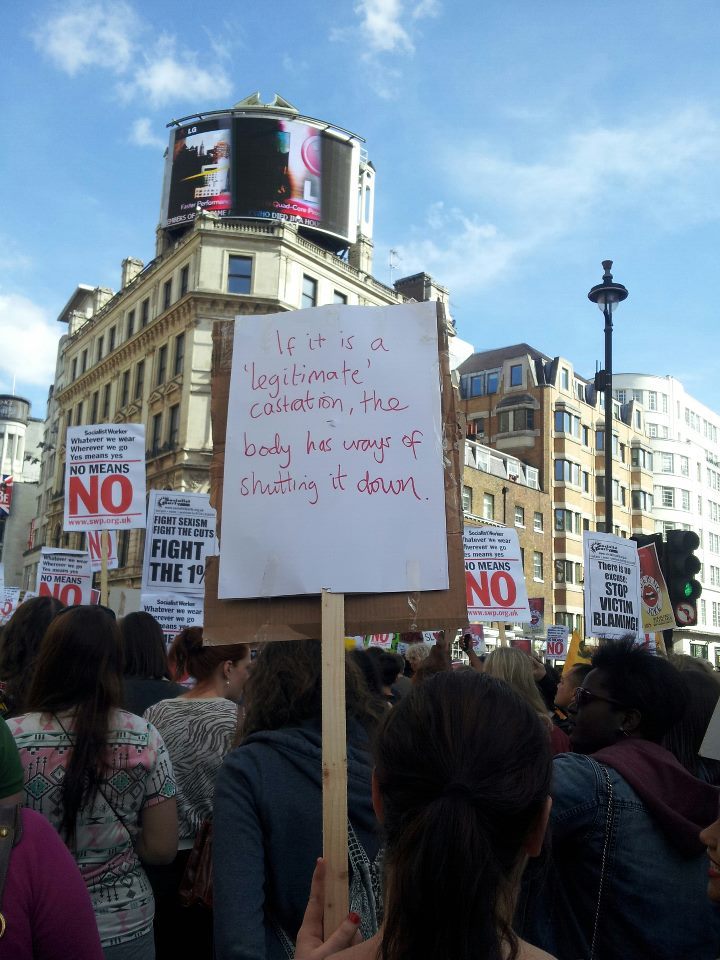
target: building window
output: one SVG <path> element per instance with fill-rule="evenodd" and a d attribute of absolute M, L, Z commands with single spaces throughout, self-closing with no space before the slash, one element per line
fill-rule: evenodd
<path fill-rule="evenodd" d="M 580 486 L 580 477 L 581 473 L 579 465 L 570 461 L 558 458 L 555 462 L 555 480 L 561 482 L 565 482 Z"/>
<path fill-rule="evenodd" d="M 88 349 L 83 349 L 81 356 L 81 374 L 85 373 L 87 369 L 88 355 Z"/>
<path fill-rule="evenodd" d="M 110 328 L 108 336 L 108 353 L 114 351 L 116 344 L 116 325 Z"/>
<path fill-rule="evenodd" d="M 157 359 L 156 378 L 155 385 L 158 386 L 165 382 L 167 370 L 167 358 L 168 348 L 166 343 L 158 351 Z"/>
<path fill-rule="evenodd" d="M 82 422 L 83 412 L 83 404 L 81 401 L 76 408 L 76 417 L 75 424 L 79 426 Z"/>
<path fill-rule="evenodd" d="M 643 391 L 641 390 L 633 389 L 632 394 L 634 402 L 635 401 L 642 404 L 643 402 Z"/>
<path fill-rule="evenodd" d="M 142 360 L 137 363 L 136 370 L 135 388 L 134 397 L 135 400 L 141 400 L 143 396 L 144 386 L 144 381 L 145 361 Z"/>
<path fill-rule="evenodd" d="M 668 508 L 674 508 L 675 505 L 674 488 L 668 487 L 660 487 L 660 506 Z"/>
<path fill-rule="evenodd" d="M 633 490 L 631 496 L 631 501 L 633 510 L 638 510 L 649 513 L 652 512 L 653 506 L 653 496 L 645 491 L 637 490 Z"/>
<path fill-rule="evenodd" d="M 510 386 L 522 386 L 523 379 L 522 376 L 522 364 L 517 364 L 515 365 L 511 365 L 510 370 Z"/>
<path fill-rule="evenodd" d="M 149 298 L 147 298 L 141 302 L 141 314 L 140 318 L 141 322 L 141 327 L 146 327 L 149 321 L 149 311 L 150 303 Z"/>
<path fill-rule="evenodd" d="M 538 581 L 543 581 L 543 552 L 533 551 L 533 578 Z"/>
<path fill-rule="evenodd" d="M 461 393 L 464 398 L 479 396 L 496 393 L 498 389 L 499 379 L 499 370 L 487 372 L 466 374 L 461 377 Z"/>
<path fill-rule="evenodd" d="M 77 377 L 77 357 L 74 357 L 71 363 L 71 382 L 75 381 Z"/>
<path fill-rule="evenodd" d="M 661 472 L 666 473 L 674 473 L 674 455 L 671 453 L 661 453 Z"/>
<path fill-rule="evenodd" d="M 107 383 L 103 390 L 102 415 L 103 422 L 105 422 L 109 419 L 110 413 L 111 384 Z"/>
<path fill-rule="evenodd" d="M 175 347 L 173 371 L 173 376 L 178 376 L 182 374 L 184 364 L 185 342 L 185 333 L 178 335 L 175 339 Z"/>
<path fill-rule="evenodd" d="M 514 510 L 515 516 L 515 526 L 521 527 L 525 528 L 525 511 L 522 506 L 516 505 Z"/>
<path fill-rule="evenodd" d="M 90 424 L 97 424 L 97 419 L 99 403 L 99 391 L 95 391 L 92 397 L 91 409 Z"/>
<path fill-rule="evenodd" d="M 164 283 L 163 288 L 163 310 L 167 310 L 171 304 L 172 300 L 172 278 Z"/>
<path fill-rule="evenodd" d="M 590 475 L 589 471 L 582 471 L 582 488 L 584 493 L 589 493 L 590 489 Z"/>
<path fill-rule="evenodd" d="M 336 290 L 333 293 L 333 303 L 343 305 L 347 304 L 348 300 L 347 295 Z"/>
<path fill-rule="evenodd" d="M 96 362 L 100 362 L 103 358 L 104 344 L 104 336 L 99 336 L 97 340 L 97 345 Z"/>
<path fill-rule="evenodd" d="M 129 541 L 130 531 L 126 530 L 119 530 L 117 540 L 118 562 L 118 566 L 122 568 L 126 567 L 128 563 L 129 545 Z"/>
<path fill-rule="evenodd" d="M 466 513 L 472 513 L 472 487 L 463 484 L 462 491 L 462 499 L 463 511 Z"/>
<path fill-rule="evenodd" d="M 554 416 L 554 426 L 556 432 L 569 434 L 579 439 L 581 430 L 580 418 L 564 410 L 556 410 Z"/>
<path fill-rule="evenodd" d="M 161 442 L 162 428 L 162 413 L 158 413 L 152 417 L 151 434 L 151 453 L 156 454 L 159 450 Z"/>
<path fill-rule="evenodd" d="M 189 286 L 189 265 L 185 265 L 181 270 L 180 275 L 180 297 L 184 296 L 188 292 Z"/>
<path fill-rule="evenodd" d="M 631 465 L 634 467 L 649 471 L 652 471 L 653 467 L 653 456 L 651 452 L 639 447 L 633 447 L 631 450 Z"/>
<path fill-rule="evenodd" d="M 534 410 L 531 408 L 520 408 L 510 411 L 504 411 L 498 414 L 498 433 L 504 433 L 534 429 Z"/>
<path fill-rule="evenodd" d="M 302 285 L 301 308 L 308 308 L 316 306 L 317 302 L 317 289 L 318 285 L 317 280 L 307 275 L 303 275 Z"/>
<path fill-rule="evenodd" d="M 178 404 L 171 407 L 169 413 L 168 442 L 171 448 L 177 447 L 179 440 L 180 412 L 180 405 Z"/>
<path fill-rule="evenodd" d="M 680 490 L 681 498 L 681 509 L 688 511 L 690 510 L 690 491 L 686 490 Z"/>
<path fill-rule="evenodd" d="M 252 269 L 252 258 L 244 256 L 238 256 L 232 255 L 229 258 L 228 275 L 228 292 L 238 294 L 251 294 Z"/>
<path fill-rule="evenodd" d="M 483 493 L 483 518 L 490 520 L 494 520 L 494 495 L 487 493 Z"/>
<path fill-rule="evenodd" d="M 605 447 L 605 434 L 604 430 L 596 430 L 596 449 L 599 451 L 603 451 Z"/>
<path fill-rule="evenodd" d="M 626 398 L 627 394 L 625 389 L 620 389 L 615 391 L 615 395 L 617 400 L 620 404 L 626 404 Z"/>
<path fill-rule="evenodd" d="M 680 475 L 688 477 L 689 475 L 689 458 L 685 456 L 679 455 L 680 469 Z"/>
<path fill-rule="evenodd" d="M 695 643 L 690 643 L 690 656 L 701 659 L 708 659 L 708 648 L 707 644 Z"/>
<path fill-rule="evenodd" d="M 131 338 L 134 334 L 135 330 L 135 310 L 128 311 L 127 320 L 127 339 Z"/>
<path fill-rule="evenodd" d="M 534 523 L 533 528 L 535 533 L 542 533 L 544 528 L 543 513 L 535 511 L 534 514 Z"/>
<path fill-rule="evenodd" d="M 563 367 L 561 370 L 561 386 L 563 390 L 569 390 L 569 370 Z"/>
<path fill-rule="evenodd" d="M 130 370 L 125 370 L 122 375 L 121 383 L 120 406 L 121 409 L 126 406 L 129 400 Z"/>
<path fill-rule="evenodd" d="M 499 370 L 488 372 L 487 375 L 486 386 L 488 395 L 497 393 L 499 388 L 500 374 Z"/>
<path fill-rule="evenodd" d="M 657 402 L 657 392 L 653 391 L 648 391 L 648 409 L 651 411 L 657 411 L 658 407 Z"/>

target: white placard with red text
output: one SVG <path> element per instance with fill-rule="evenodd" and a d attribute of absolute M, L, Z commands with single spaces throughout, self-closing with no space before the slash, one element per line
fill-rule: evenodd
<path fill-rule="evenodd" d="M 562 659 L 567 656 L 569 629 L 566 625 L 554 625 L 547 628 L 546 656 L 552 658 Z"/>
<path fill-rule="evenodd" d="M 115 528 L 145 528 L 145 432 L 143 424 L 119 423 L 68 427 L 66 444 L 65 505 L 64 530 L 97 530 Z"/>
<path fill-rule="evenodd" d="M 5 625 L 19 605 L 20 588 L 4 588 L 2 594 L 0 601 L 0 625 Z"/>
<path fill-rule="evenodd" d="M 517 533 L 514 529 L 505 527 L 477 526 L 464 526 L 464 546 L 468 615 L 470 620 L 478 620 L 525 623 L 530 621 L 530 611 Z"/>
<path fill-rule="evenodd" d="M 225 450 L 219 599 L 319 594 L 324 588 L 339 593 L 383 593 L 447 589 L 449 584 L 445 516 L 444 464 L 436 306 L 433 302 L 371 307 L 333 305 L 267 316 L 236 316 Z"/>
<path fill-rule="evenodd" d="M 92 573 L 89 554 L 85 551 L 79 551 L 42 547 L 37 579 L 37 591 L 39 596 L 54 596 L 66 605 L 90 604 L 92 581 Z"/>
<path fill-rule="evenodd" d="M 101 539 L 103 535 L 103 531 L 95 530 L 97 531 L 87 531 L 87 543 L 91 564 L 91 569 L 95 572 L 101 571 L 102 565 L 102 560 Z M 107 560 L 107 569 L 118 569 L 117 536 L 114 530 L 104 531 L 106 537 L 105 544 L 106 542 L 105 552 Z"/>
<path fill-rule="evenodd" d="M 165 594 L 157 593 L 141 593 L 141 609 L 151 614 L 160 624 L 163 630 L 166 643 L 170 643 L 179 632 L 186 627 L 203 625 L 204 613 L 204 599 L 202 595 L 191 596 L 174 593 Z"/>

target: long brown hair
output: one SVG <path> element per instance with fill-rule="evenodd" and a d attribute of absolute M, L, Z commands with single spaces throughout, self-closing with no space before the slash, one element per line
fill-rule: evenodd
<path fill-rule="evenodd" d="M 551 758 L 548 737 L 535 711 L 506 684 L 476 671 L 443 672 L 417 686 L 388 713 L 377 735 L 374 753 L 377 782 L 381 795 L 385 839 L 386 898 L 381 960 L 476 960 L 515 960 L 519 942 L 510 927 L 524 844 L 550 792 Z"/>
<path fill-rule="evenodd" d="M 26 699 L 41 641 L 51 621 L 65 605 L 54 597 L 42 596 L 26 600 L 19 606 L 2 631 L 2 639 L 0 643 L 0 679 L 5 683 L 5 697 L 9 715 L 14 716 L 26 712 Z"/>
<path fill-rule="evenodd" d="M 321 642 L 315 639 L 280 641 L 268 643 L 255 660 L 245 687 L 246 716 L 243 731 L 243 737 L 262 730 L 273 730 L 321 717 L 322 705 L 322 679 Z M 372 697 L 360 669 L 345 655 L 346 703 L 347 713 L 359 721 L 369 733 L 373 731 L 380 717 L 385 711 L 385 705 Z"/>
<path fill-rule="evenodd" d="M 51 623 L 40 646 L 35 673 L 29 690 L 27 703 L 28 711 L 55 714 L 66 711 L 74 711 L 72 745 L 62 785 L 62 816 L 60 829 L 70 846 L 74 843 L 77 817 L 80 809 L 92 803 L 98 791 L 98 785 L 107 766 L 107 745 L 110 711 L 121 703 L 122 648 L 119 629 L 113 617 L 101 608 L 93 606 L 77 606 L 64 609 Z"/>

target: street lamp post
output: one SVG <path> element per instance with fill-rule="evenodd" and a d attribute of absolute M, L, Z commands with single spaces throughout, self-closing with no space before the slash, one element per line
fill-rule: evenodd
<path fill-rule="evenodd" d="M 604 272 L 602 282 L 592 287 L 588 294 L 588 298 L 597 305 L 603 314 L 605 321 L 605 366 L 601 379 L 605 400 L 605 448 L 604 452 L 605 474 L 605 530 L 609 533 L 613 532 L 612 441 L 613 407 L 612 382 L 612 333 L 613 329 L 612 314 L 617 305 L 628 297 L 628 291 L 624 285 L 613 282 L 611 270 L 614 261 L 607 260 L 602 262 Z"/>

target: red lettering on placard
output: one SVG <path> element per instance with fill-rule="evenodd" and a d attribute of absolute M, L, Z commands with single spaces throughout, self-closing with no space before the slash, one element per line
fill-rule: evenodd
<path fill-rule="evenodd" d="M 489 575 L 485 570 L 476 574 L 466 570 L 466 598 L 468 607 L 490 607 L 494 606 L 509 607 L 514 606 L 517 595 L 516 585 L 512 577 L 506 571 L 496 571 Z"/>
<path fill-rule="evenodd" d="M 133 487 L 131 482 L 125 475 L 109 475 L 102 478 L 96 475 L 86 477 L 71 476 L 68 480 L 68 495 L 69 515 L 77 517 L 80 513 L 80 502 L 85 507 L 86 515 L 95 516 L 100 513 L 100 503 L 107 513 L 120 514 L 127 512 L 132 502 L 133 496 Z M 116 496 L 115 488 L 120 496 Z"/>
<path fill-rule="evenodd" d="M 82 602 L 82 590 L 80 586 L 73 584 L 66 584 L 64 585 L 56 583 L 52 584 L 52 590 L 49 584 L 41 581 L 38 592 L 39 596 L 50 596 L 58 599 L 67 606 L 77 605 Z"/>

